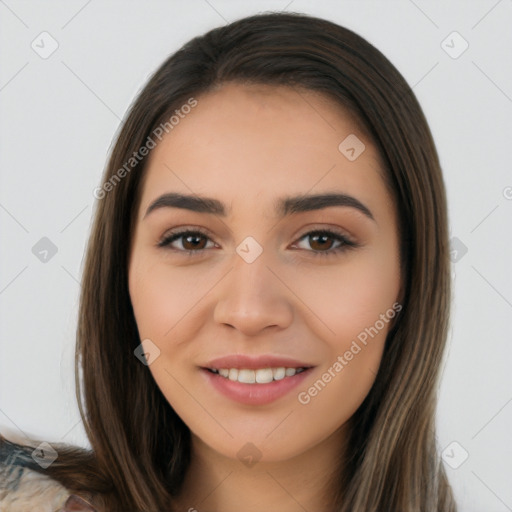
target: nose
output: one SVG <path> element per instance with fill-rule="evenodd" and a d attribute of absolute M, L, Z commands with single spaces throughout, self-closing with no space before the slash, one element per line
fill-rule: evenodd
<path fill-rule="evenodd" d="M 280 274 L 274 259 L 272 264 L 264 251 L 252 264 L 247 262 L 236 253 L 233 257 L 233 266 L 221 283 L 217 293 L 214 315 L 215 322 L 227 325 L 238 330 L 247 336 L 254 336 L 269 328 L 283 329 L 289 326 L 293 319 L 292 293 L 288 287 L 289 285 Z"/>

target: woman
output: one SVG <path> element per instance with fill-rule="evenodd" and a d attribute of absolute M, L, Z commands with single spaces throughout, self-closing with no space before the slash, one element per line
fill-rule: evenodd
<path fill-rule="evenodd" d="M 380 52 L 353 32 L 328 21 L 301 14 L 273 13 L 247 17 L 191 40 L 159 68 L 134 103 L 115 143 L 101 186 L 93 193 L 99 199 L 85 262 L 77 337 L 77 399 L 92 451 L 53 445 L 59 457 L 47 464 L 37 464 L 39 441 L 26 446 L 4 442 L 7 496 L 23 492 L 23 477 L 38 475 L 63 494 L 51 503 L 66 510 L 131 511 L 189 510 L 372 511 L 456 511 L 456 507 L 436 446 L 434 418 L 439 371 L 446 340 L 450 300 L 450 273 L 445 189 L 436 150 L 421 108 L 402 76 Z"/>

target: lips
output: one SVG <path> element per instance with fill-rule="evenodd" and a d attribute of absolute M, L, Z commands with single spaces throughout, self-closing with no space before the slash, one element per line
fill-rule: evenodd
<path fill-rule="evenodd" d="M 272 354 L 257 356 L 250 356 L 239 354 L 235 354 L 216 358 L 201 366 L 201 374 L 208 385 L 229 399 L 247 405 L 262 405 L 269 404 L 288 394 L 309 376 L 315 366 L 303 360 Z"/>

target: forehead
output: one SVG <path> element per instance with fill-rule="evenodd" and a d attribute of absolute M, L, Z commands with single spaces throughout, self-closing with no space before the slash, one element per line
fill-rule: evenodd
<path fill-rule="evenodd" d="M 182 114 L 179 122 L 152 151 L 147 165 L 141 207 L 145 206 L 155 196 L 164 192 L 174 191 L 214 196 L 230 205 L 235 198 L 242 198 L 245 205 L 274 201 L 276 196 L 323 192 L 330 189 L 358 195 L 361 200 L 369 201 L 372 197 L 390 203 L 390 198 L 384 183 L 378 153 L 352 116 L 339 105 L 319 93 L 281 86 L 252 85 L 228 83 L 216 90 L 197 97 L 197 105 L 187 114 Z M 358 153 L 363 150 L 355 160 L 350 160 L 344 152 L 347 144 L 353 146 Z"/>

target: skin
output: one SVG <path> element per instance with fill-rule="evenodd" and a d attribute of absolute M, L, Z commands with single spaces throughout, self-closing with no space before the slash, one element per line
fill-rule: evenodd
<path fill-rule="evenodd" d="M 377 150 L 341 106 L 314 92 L 298 92 L 287 87 L 229 84 L 198 98 L 198 105 L 152 150 L 143 183 L 129 260 L 129 289 L 141 340 L 150 339 L 161 352 L 148 368 L 166 398 L 192 432 L 192 460 L 176 510 L 190 510 L 225 512 L 329 510 L 330 491 L 325 484 L 343 458 L 349 420 L 369 392 L 380 364 L 386 335 L 393 324 L 390 320 L 306 406 L 298 402 L 297 394 L 311 387 L 349 348 L 360 333 L 375 323 L 399 298 L 401 284 L 396 209 L 383 179 Z M 228 399 L 206 384 L 199 367 L 217 357 L 237 353 L 253 355 L 272 354 L 291 357 L 316 366 L 303 385 L 270 404 L 262 406 L 243 405 Z M 273 203 L 282 196 L 342 192 L 355 197 L 372 211 L 374 221 L 353 207 L 337 206 L 279 217 Z M 215 198 L 226 204 L 227 217 L 177 208 L 159 208 L 144 216 L 149 205 L 163 193 L 177 192 Z M 199 237 L 199 250 L 183 236 L 167 247 L 156 246 L 171 228 L 201 228 L 209 233 L 206 238 Z M 335 229 L 360 246 L 333 253 L 340 242 L 329 236 L 322 245 L 306 234 L 321 228 Z M 349 161 L 337 146 L 350 134 L 355 134 L 367 147 L 355 161 Z M 235 250 L 248 235 L 254 238 L 264 250 L 252 263 L 247 263 Z M 251 468 L 242 463 L 237 454 L 248 442 L 258 448 L 261 458 Z M 184 250 L 196 250 L 191 257 Z"/>

